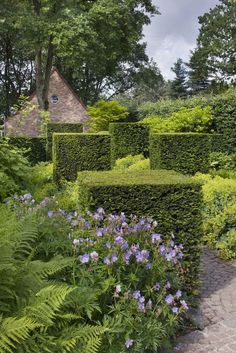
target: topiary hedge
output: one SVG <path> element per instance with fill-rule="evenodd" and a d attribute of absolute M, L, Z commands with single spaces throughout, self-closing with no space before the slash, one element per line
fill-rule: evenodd
<path fill-rule="evenodd" d="M 111 169 L 111 139 L 109 134 L 82 134 L 68 133 L 64 134 L 60 133 L 53 133 L 53 156 L 54 180 L 58 183 L 62 177 L 68 180 L 75 180 L 77 176 L 77 171 L 90 170 L 107 170 Z"/>
<path fill-rule="evenodd" d="M 211 139 L 211 151 L 214 152 L 220 152 L 227 153 L 228 151 L 228 143 L 227 139 L 226 139 L 224 134 L 212 134 L 210 135 Z"/>
<path fill-rule="evenodd" d="M 84 209 L 90 209 L 95 210 L 99 207 L 103 207 L 106 212 L 124 212 L 128 215 L 133 214 L 140 216 L 146 215 L 154 217 L 158 222 L 159 230 L 163 235 L 167 235 L 173 232 L 177 238 L 177 242 L 183 243 L 185 252 L 184 265 L 186 273 L 186 283 L 190 292 L 193 292 L 196 287 L 199 268 L 200 247 L 202 235 L 201 222 L 201 205 L 202 201 L 201 192 L 201 184 L 193 182 L 191 178 L 176 173 L 172 171 L 146 171 L 125 173 L 110 171 L 108 172 L 82 172 L 78 173 L 78 181 L 80 185 L 80 200 Z"/>
<path fill-rule="evenodd" d="M 198 171 L 207 172 L 209 168 L 209 157 L 211 150 L 211 140 L 210 135 L 206 134 L 184 133 L 175 133 L 171 134 L 152 134 L 150 140 L 150 165 L 151 169 L 166 169 L 178 171 L 185 173 L 194 174 Z"/>
<path fill-rule="evenodd" d="M 47 133 L 46 131 L 47 139 L 47 144 L 46 148 L 47 156 L 47 160 L 51 160 L 52 158 L 52 136 L 54 132 L 59 133 L 82 133 L 83 131 L 83 124 L 79 123 L 48 123 L 47 126 Z"/>
<path fill-rule="evenodd" d="M 112 162 L 114 163 L 116 159 L 122 158 L 128 155 L 134 155 L 143 154 L 146 158 L 149 153 L 149 126 L 144 124 L 132 123 L 111 123 L 109 126 L 109 131 L 111 135 L 111 152 Z"/>
<path fill-rule="evenodd" d="M 9 139 L 9 143 L 19 148 L 23 148 L 28 149 L 30 150 L 25 154 L 31 164 L 36 164 L 40 162 L 45 162 L 46 160 L 46 138 L 30 137 L 10 137 Z"/>

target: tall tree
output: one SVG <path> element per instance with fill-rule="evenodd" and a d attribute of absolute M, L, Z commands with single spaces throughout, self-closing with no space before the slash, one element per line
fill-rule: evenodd
<path fill-rule="evenodd" d="M 93 80 L 93 72 L 96 71 L 96 82 L 99 88 L 103 83 L 100 77 L 104 78 L 103 65 L 113 75 L 115 69 L 122 63 L 128 63 L 133 51 L 142 37 L 143 25 L 150 23 L 149 16 L 158 12 L 151 0 L 95 0 L 91 1 L 81 0 L 15 0 L 15 5 L 14 14 L 11 13 L 0 18 L 7 21 L 9 16 L 14 17 L 15 27 L 24 31 L 23 41 L 27 42 L 29 48 L 34 52 L 35 62 L 36 90 L 39 106 L 43 111 L 48 109 L 48 91 L 51 69 L 56 56 L 64 60 L 68 66 L 77 66 L 86 71 L 86 79 Z M 84 58 L 90 58 L 89 66 Z M 94 55 L 96 59 L 92 60 Z M 92 73 L 90 78 L 90 69 Z"/>
<path fill-rule="evenodd" d="M 207 13 L 199 17 L 200 30 L 197 40 L 197 47 L 192 53 L 189 65 L 190 69 L 190 79 L 192 87 L 198 90 L 206 89 L 211 81 L 218 82 L 218 83 L 225 82 L 235 81 L 236 75 L 236 4 L 234 0 L 220 0 L 220 4 L 216 6 Z"/>
<path fill-rule="evenodd" d="M 180 58 L 178 58 L 176 62 L 172 68 L 170 69 L 175 73 L 175 77 L 171 85 L 171 93 L 172 97 L 177 98 L 183 98 L 187 96 L 187 70 L 185 65 L 182 59 Z"/>

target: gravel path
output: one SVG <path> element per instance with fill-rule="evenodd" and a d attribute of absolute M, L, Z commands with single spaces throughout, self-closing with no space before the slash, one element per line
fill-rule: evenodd
<path fill-rule="evenodd" d="M 183 353 L 213 353 L 220 352 L 229 353 L 236 352 L 236 262 L 232 262 L 220 260 L 212 251 L 205 249 L 202 257 L 201 288 L 201 298 L 200 307 L 193 317 L 198 324 L 199 330 L 194 331 L 180 339 L 178 345 L 175 347 L 174 352 Z"/>

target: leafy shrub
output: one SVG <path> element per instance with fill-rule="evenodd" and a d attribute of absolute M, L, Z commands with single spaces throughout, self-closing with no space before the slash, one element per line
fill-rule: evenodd
<path fill-rule="evenodd" d="M 213 117 L 212 114 L 212 110 L 210 106 L 203 108 L 197 106 L 191 109 L 183 108 L 177 112 L 172 113 L 172 115 L 167 118 L 163 119 L 163 117 L 149 117 L 144 119 L 141 123 L 150 124 L 151 126 L 151 131 L 155 133 L 180 132 L 210 132 L 212 128 L 212 121 Z"/>
<path fill-rule="evenodd" d="M 11 145 L 5 140 L 1 140 L 0 143 L 0 201 L 10 195 L 23 189 L 28 185 L 30 177 L 30 169 L 28 160 L 24 156 L 25 151 Z"/>
<path fill-rule="evenodd" d="M 96 103 L 92 106 L 88 107 L 88 114 L 90 118 L 89 123 L 90 128 L 89 131 L 91 132 L 108 131 L 109 129 L 109 124 L 112 122 L 123 120 L 129 115 L 127 108 L 121 105 L 116 101 L 105 101 L 101 99 Z"/>
<path fill-rule="evenodd" d="M 236 169 L 236 154 L 233 154 L 229 155 L 225 153 L 219 152 L 214 152 L 210 154 L 210 167 L 216 170 L 223 169 L 225 170 L 229 170 Z"/>
<path fill-rule="evenodd" d="M 128 155 L 132 155 L 143 154 L 146 158 L 149 153 L 149 126 L 135 123 L 112 123 L 109 125 L 109 129 L 111 136 L 111 156 L 113 164 L 117 159 L 122 158 Z"/>
<path fill-rule="evenodd" d="M 66 284 L 64 280 L 64 271 L 73 268 L 74 258 L 56 257 L 46 262 L 32 259 L 34 255 L 34 249 L 38 237 L 36 217 L 27 217 L 22 220 L 17 220 L 13 214 L 1 206 L 0 211 L 2 221 L 0 225 L 0 249 L 1 253 L 0 266 L 0 352 L 4 353 L 23 352 L 27 353 L 66 352 L 97 352 L 101 341 L 101 336 L 104 330 L 101 326 L 87 325 L 81 319 L 81 315 L 76 308 L 74 297 L 81 295 L 77 287 Z M 32 200 L 26 194 L 22 201 Z"/>
<path fill-rule="evenodd" d="M 37 221 L 42 219 L 44 223 L 37 226 L 40 232 L 48 228 L 48 221 L 57 224 L 57 230 L 64 229 L 64 236 L 71 254 L 69 258 L 64 260 L 68 267 L 63 274 L 64 281 L 69 285 L 73 285 L 72 291 L 62 309 L 71 309 L 74 314 L 74 322 L 78 318 L 81 324 L 85 322 L 89 324 L 95 322 L 102 324 L 97 327 L 93 326 L 95 343 L 93 347 L 98 348 L 98 352 L 117 353 L 128 351 L 138 353 L 154 351 L 169 344 L 170 337 L 174 335 L 179 320 L 188 307 L 186 303 L 186 296 L 182 288 L 181 278 L 183 271 L 181 263 L 183 255 L 183 246 L 175 241 L 174 235 L 167 237 L 158 233 L 157 222 L 151 218 L 126 217 L 124 213 L 116 214 L 106 214 L 101 207 L 93 213 L 89 212 L 85 218 L 76 212 L 68 213 L 61 209 L 54 199 L 45 199 L 39 204 L 35 204 L 29 194 L 13 201 L 18 202 L 15 209 L 22 218 L 24 214 L 36 215 Z M 68 329 L 67 322 L 71 315 L 66 314 L 64 326 L 58 322 L 58 335 L 61 329 L 68 330 L 71 335 L 75 332 Z M 49 249 L 48 254 L 52 255 L 53 248 L 60 252 L 59 239 L 55 237 L 53 246 Z M 105 330 L 101 348 L 95 338 Z M 51 236 L 44 235 L 45 246 L 51 243 Z M 61 247 L 61 253 L 66 254 L 65 248 Z M 47 340 L 47 334 L 42 331 L 42 335 Z M 57 318 L 64 318 L 59 311 Z M 68 239 L 68 226 L 70 230 L 70 236 Z M 44 256 L 41 248 L 40 257 Z M 79 346 L 75 346 L 78 350 L 72 351 L 79 352 Z M 74 265 L 71 269 L 71 260 Z M 96 351 L 91 349 L 86 352 Z M 39 235 L 42 242 L 43 237 Z M 44 212 L 44 218 L 41 217 Z"/>
<path fill-rule="evenodd" d="M 26 158 L 27 157 L 31 164 L 36 164 L 40 162 L 45 162 L 46 160 L 46 139 L 42 137 L 41 138 L 37 137 L 10 137 L 9 139 L 9 143 L 17 147 L 22 149 L 26 149 L 27 151 L 25 154 Z"/>
<path fill-rule="evenodd" d="M 46 150 L 47 156 L 47 160 L 51 160 L 52 158 L 52 137 L 53 133 L 82 133 L 83 131 L 83 127 L 82 123 L 48 123 L 47 125 L 47 129 L 46 133 L 47 141 Z"/>
<path fill-rule="evenodd" d="M 183 243 L 185 250 L 184 265 L 186 277 L 185 279 L 186 287 L 190 293 L 195 293 L 198 279 L 199 262 L 201 238 L 201 200 L 200 185 L 192 183 L 190 178 L 176 173 L 172 171 L 148 171 L 131 172 L 127 173 L 111 171 L 105 172 L 82 172 L 78 173 L 78 180 L 80 187 L 79 199 L 84 209 L 95 209 L 100 205 L 110 212 L 119 212 L 124 211 L 127 215 L 134 214 L 139 216 L 146 215 L 154 217 L 158 221 L 160 232 L 167 235 L 172 232 L 176 235 L 177 241 Z"/>
<path fill-rule="evenodd" d="M 143 155 L 138 155 L 132 156 L 134 155 L 129 155 L 125 157 L 117 160 L 116 159 L 115 165 L 113 169 L 117 171 L 130 171 L 141 170 L 150 169 L 150 164 L 149 159 L 145 159 Z"/>
<path fill-rule="evenodd" d="M 193 174 L 198 171 L 207 172 L 209 168 L 209 156 L 211 148 L 211 140 L 209 134 L 179 133 L 173 134 L 152 134 L 150 140 L 150 163 L 151 169 L 163 169 L 174 170 L 186 173 Z"/>
<path fill-rule="evenodd" d="M 204 238 L 211 247 L 217 249 L 220 255 L 224 258 L 228 259 L 236 257 L 236 244 L 235 240 L 236 218 L 236 180 L 230 179 L 225 179 L 219 176 L 213 178 L 210 176 L 202 176 L 201 174 L 197 174 L 193 179 L 204 181 L 203 190 L 203 199 L 204 203 L 203 214 L 203 220 Z"/>
<path fill-rule="evenodd" d="M 111 137 L 107 134 L 75 134 L 71 133 L 63 134 L 55 133 L 53 136 L 53 156 L 54 180 L 59 183 L 62 178 L 70 181 L 76 179 L 78 171 L 85 170 L 107 170 L 111 169 Z"/>

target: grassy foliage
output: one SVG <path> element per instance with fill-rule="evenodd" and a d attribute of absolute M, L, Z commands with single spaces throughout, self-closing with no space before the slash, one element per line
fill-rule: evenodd
<path fill-rule="evenodd" d="M 113 169 L 117 171 L 132 171 L 145 170 L 150 169 L 150 163 L 149 159 L 145 159 L 143 155 L 129 155 L 125 157 L 117 160 L 116 159 L 115 165 Z"/>

